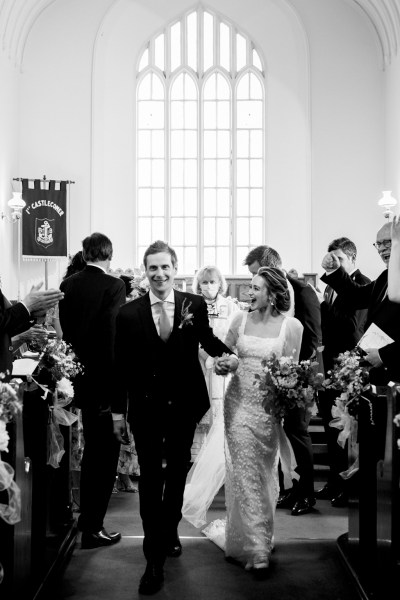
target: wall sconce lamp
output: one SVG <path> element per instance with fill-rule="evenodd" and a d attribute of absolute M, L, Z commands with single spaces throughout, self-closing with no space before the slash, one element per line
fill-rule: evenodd
<path fill-rule="evenodd" d="M 391 191 L 383 191 L 382 194 L 383 194 L 382 198 L 378 201 L 378 206 L 382 207 L 384 210 L 384 217 L 389 220 L 392 215 L 394 215 L 393 210 L 392 210 L 397 204 L 397 200 L 391 195 Z"/>
<path fill-rule="evenodd" d="M 13 192 L 13 197 L 8 201 L 8 205 L 11 210 L 11 218 L 7 217 L 7 216 L 3 211 L 1 214 L 1 218 L 4 219 L 4 218 L 12 222 L 18 221 L 22 216 L 22 211 L 26 204 L 26 203 L 22 198 L 22 192 Z"/>

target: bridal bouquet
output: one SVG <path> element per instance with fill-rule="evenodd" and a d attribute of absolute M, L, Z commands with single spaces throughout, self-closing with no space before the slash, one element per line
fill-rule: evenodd
<path fill-rule="evenodd" d="M 271 414 L 278 420 L 282 419 L 288 411 L 296 407 L 305 408 L 312 411 L 314 406 L 317 392 L 322 386 L 324 378 L 322 374 L 317 372 L 318 363 L 310 360 L 295 362 L 292 357 L 278 357 L 274 354 L 267 359 L 263 359 L 261 363 L 263 368 L 262 374 L 255 374 L 255 383 L 265 395 L 263 404 L 266 411 Z"/>

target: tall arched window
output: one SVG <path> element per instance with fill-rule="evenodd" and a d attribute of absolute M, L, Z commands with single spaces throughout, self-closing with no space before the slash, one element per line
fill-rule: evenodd
<path fill-rule="evenodd" d="M 239 274 L 247 271 L 241 264 L 250 248 L 263 243 L 264 219 L 264 113 L 265 81 L 261 58 L 253 43 L 231 23 L 207 10 L 198 8 L 169 25 L 147 43 L 138 62 L 137 91 L 137 254 L 141 258 L 148 244 L 157 239 L 167 240 L 178 253 L 180 274 L 193 275 L 196 269 L 206 264 L 216 264 L 224 274 Z"/>

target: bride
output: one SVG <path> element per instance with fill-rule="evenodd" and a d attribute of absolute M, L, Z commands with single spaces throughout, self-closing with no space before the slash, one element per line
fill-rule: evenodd
<path fill-rule="evenodd" d="M 298 360 L 303 328 L 297 319 L 283 315 L 290 307 L 290 296 L 285 276 L 281 269 L 262 267 L 252 281 L 250 292 L 251 312 L 240 312 L 234 315 L 225 343 L 232 349 L 236 349 L 239 361 L 233 357 L 223 357 L 219 359 L 217 368 L 234 373 L 227 387 L 224 404 L 225 446 L 225 462 L 226 470 L 225 485 L 226 519 L 212 522 L 203 530 L 204 534 L 225 550 L 226 557 L 234 559 L 259 575 L 268 569 L 273 543 L 274 515 L 279 491 L 278 476 L 278 462 L 280 458 L 285 476 L 290 477 L 291 451 L 281 424 L 268 412 L 268 403 L 263 405 L 264 396 L 255 383 L 255 373 L 262 373 L 261 360 L 274 353 L 278 356 L 291 356 Z M 207 464 L 211 456 L 206 447 L 199 456 L 185 490 L 183 516 L 198 527 L 217 490 L 212 475 L 212 463 Z M 214 443 L 212 430 L 205 445 L 212 449 Z"/>

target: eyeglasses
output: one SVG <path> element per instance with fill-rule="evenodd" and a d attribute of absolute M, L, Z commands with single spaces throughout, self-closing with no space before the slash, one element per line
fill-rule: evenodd
<path fill-rule="evenodd" d="M 378 250 L 380 250 L 382 248 L 387 248 L 391 246 L 391 239 L 386 239 L 379 242 L 373 243 L 373 246 Z"/>

